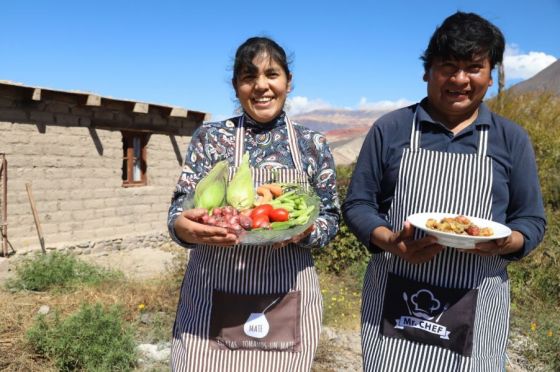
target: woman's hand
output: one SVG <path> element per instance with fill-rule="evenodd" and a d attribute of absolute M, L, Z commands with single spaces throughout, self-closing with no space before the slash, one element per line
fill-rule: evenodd
<path fill-rule="evenodd" d="M 293 236 L 289 239 L 280 242 L 274 243 L 272 247 L 275 249 L 282 248 L 290 244 L 295 243 L 293 244 L 298 243 L 303 239 L 313 232 L 315 228 L 314 224 L 311 225 L 311 226 L 301 233 Z"/>
<path fill-rule="evenodd" d="M 176 220 L 174 225 L 176 235 L 182 240 L 188 243 L 227 246 L 232 246 L 238 243 L 238 236 L 230 232 L 225 228 L 207 225 L 197 222 L 200 217 L 206 213 L 206 210 L 202 208 L 197 208 L 184 211 L 182 213 Z"/>
<path fill-rule="evenodd" d="M 417 240 L 413 240 L 414 232 L 414 227 L 406 220 L 402 230 L 398 232 L 394 232 L 385 227 L 381 226 L 373 230 L 370 238 L 371 242 L 383 250 L 396 255 L 408 262 L 414 264 L 418 264 L 430 261 L 436 255 L 445 248 L 437 242 L 437 238 L 429 235 Z"/>
<path fill-rule="evenodd" d="M 512 231 L 511 235 L 505 238 L 497 239 L 486 242 L 476 244 L 474 249 L 469 249 L 461 250 L 464 252 L 478 254 L 482 256 L 486 256 L 505 255 L 519 251 L 523 247 L 524 243 L 524 237 L 520 232 L 516 231 Z"/>

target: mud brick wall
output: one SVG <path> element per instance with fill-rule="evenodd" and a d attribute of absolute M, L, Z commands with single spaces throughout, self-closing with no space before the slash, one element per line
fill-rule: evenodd
<path fill-rule="evenodd" d="M 82 102 L 62 97 L 55 99 L 42 98 L 40 102 L 29 101 L 16 94 L 0 91 L 0 153 L 4 153 L 8 162 L 8 236 L 11 246 L 19 255 L 41 250 L 26 187 L 27 182 L 31 185 L 47 248 L 91 251 L 93 249 L 126 249 L 141 245 L 155 245 L 167 240 L 166 216 L 174 186 L 180 173 L 190 135 L 196 126 L 191 119 L 169 118 L 159 112 L 135 114 L 127 111 L 128 107 L 85 107 Z M 147 146 L 147 186 L 123 187 L 122 176 L 123 146 L 121 129 L 134 130 L 139 129 L 152 133 Z M 158 126 L 167 128 L 163 132 Z"/>

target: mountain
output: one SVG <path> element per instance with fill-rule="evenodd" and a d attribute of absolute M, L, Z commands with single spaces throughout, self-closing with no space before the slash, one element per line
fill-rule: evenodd
<path fill-rule="evenodd" d="M 560 59 L 559 59 L 532 77 L 514 85 L 509 88 L 508 91 L 519 93 L 525 93 L 535 91 L 549 91 L 554 93 L 560 95 Z"/>
<path fill-rule="evenodd" d="M 373 122 L 383 115 L 392 110 L 354 110 L 332 109 L 324 109 L 320 110 L 315 110 L 307 113 L 291 116 L 292 121 L 322 133 L 326 136 L 327 140 L 336 164 L 350 164 L 356 161 L 364 139 Z"/>
<path fill-rule="evenodd" d="M 294 121 L 311 129 L 325 133 L 332 130 L 336 130 L 349 127 L 370 127 L 375 120 L 387 112 L 389 110 L 357 110 L 335 109 L 322 109 L 296 115 L 291 117 Z"/>

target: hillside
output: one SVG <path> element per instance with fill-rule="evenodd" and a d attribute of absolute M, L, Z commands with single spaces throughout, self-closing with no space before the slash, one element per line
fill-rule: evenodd
<path fill-rule="evenodd" d="M 327 137 L 328 143 L 337 165 L 345 165 L 350 164 L 356 160 L 362 145 L 364 138 L 374 121 L 389 111 L 385 110 L 333 110 L 317 110 L 302 114 L 293 116 L 292 119 L 299 124 L 322 133 Z"/>
<path fill-rule="evenodd" d="M 558 60 L 538 73 L 534 76 L 528 79 L 514 85 L 507 90 L 516 93 L 525 93 L 535 91 L 548 91 L 560 95 L 560 60 Z"/>
<path fill-rule="evenodd" d="M 292 118 L 295 121 L 310 128 L 323 132 L 335 129 L 340 129 L 341 126 L 346 127 L 369 127 L 378 118 L 387 112 L 387 110 L 355 110 L 333 109 L 326 110 L 316 110 L 306 113 L 297 115 Z"/>

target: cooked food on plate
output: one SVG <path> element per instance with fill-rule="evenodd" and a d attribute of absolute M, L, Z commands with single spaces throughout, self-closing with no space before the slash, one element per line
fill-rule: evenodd
<path fill-rule="evenodd" d="M 492 236 L 494 233 L 492 229 L 488 227 L 480 227 L 476 225 L 467 217 L 462 215 L 460 215 L 453 217 L 445 217 L 438 221 L 436 219 L 430 218 L 426 221 L 426 227 L 434 230 L 461 235 L 478 236 Z"/>

